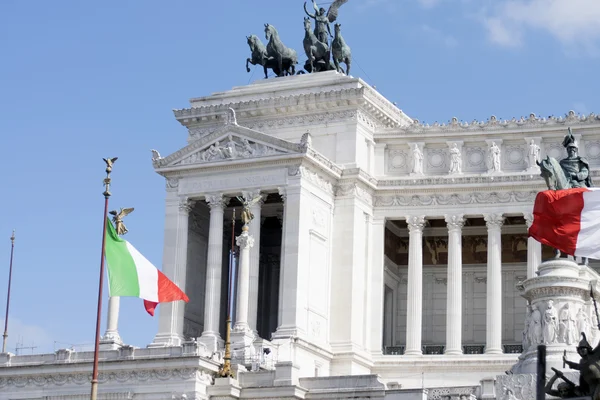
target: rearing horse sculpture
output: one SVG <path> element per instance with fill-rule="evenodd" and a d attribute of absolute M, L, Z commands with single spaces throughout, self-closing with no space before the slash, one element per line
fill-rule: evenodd
<path fill-rule="evenodd" d="M 566 176 L 563 169 L 558 161 L 552 157 L 548 156 L 540 162 L 536 162 L 539 167 L 541 171 L 541 175 L 545 180 L 547 185 L 550 190 L 556 190 L 567 189 L 572 188 L 571 182 Z"/>
<path fill-rule="evenodd" d="M 278 76 L 284 76 L 285 72 L 284 65 L 289 65 L 291 70 L 287 73 L 293 75 L 295 74 L 295 66 L 298 62 L 297 54 L 295 50 L 287 47 L 283 44 L 275 27 L 269 24 L 265 24 L 265 36 L 268 41 L 267 48 L 267 57 L 268 61 L 274 60 L 279 72 Z"/>
<path fill-rule="evenodd" d="M 305 68 L 311 72 L 315 72 L 328 69 L 330 56 L 330 49 L 328 43 L 320 42 L 312 30 L 310 18 L 306 17 L 304 19 L 305 36 L 303 42 L 306 55 L 308 59 Z"/>
<path fill-rule="evenodd" d="M 268 79 L 268 68 L 272 69 L 275 74 L 279 76 L 282 73 L 274 59 L 269 60 L 267 56 L 267 50 L 265 46 L 256 35 L 252 35 L 246 38 L 251 51 L 252 56 L 246 60 L 246 68 L 247 72 L 250 72 L 249 64 L 260 65 L 264 68 L 265 79 Z M 285 72 L 289 74 L 290 64 L 284 62 L 283 67 Z"/>

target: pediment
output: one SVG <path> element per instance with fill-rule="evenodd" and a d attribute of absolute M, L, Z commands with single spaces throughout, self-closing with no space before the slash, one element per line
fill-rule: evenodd
<path fill-rule="evenodd" d="M 154 161 L 155 168 L 160 168 L 190 165 L 208 164 L 238 160 L 263 158 L 293 154 L 304 154 L 307 148 L 299 143 L 293 143 L 250 129 L 236 125 L 226 125 L 216 131 L 172 154 L 165 158 L 160 158 Z"/>

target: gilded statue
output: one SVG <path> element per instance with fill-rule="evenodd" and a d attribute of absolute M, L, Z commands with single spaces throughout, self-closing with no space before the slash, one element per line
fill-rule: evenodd
<path fill-rule="evenodd" d="M 113 215 L 113 221 L 115 224 L 115 229 L 118 235 L 125 235 L 128 231 L 125 225 L 122 220 L 127 215 L 134 211 L 134 208 L 122 208 L 117 212 L 116 210 L 110 211 L 110 214 Z"/>

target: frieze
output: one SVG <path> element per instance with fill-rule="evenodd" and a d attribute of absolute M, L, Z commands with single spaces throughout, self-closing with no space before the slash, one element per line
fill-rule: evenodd
<path fill-rule="evenodd" d="M 299 168 L 301 175 L 314 184 L 325 191 L 330 194 L 334 194 L 334 191 L 332 183 L 328 181 L 323 178 L 318 174 L 305 167 L 301 166 Z"/>
<path fill-rule="evenodd" d="M 576 297 L 583 297 L 585 300 L 585 296 L 589 294 L 588 289 L 578 288 L 574 287 L 558 286 L 551 287 L 549 286 L 529 289 L 525 283 L 524 287 L 526 299 L 536 299 L 542 297 L 567 297 L 571 296 Z"/>
<path fill-rule="evenodd" d="M 431 125 L 422 123 L 415 119 L 412 124 L 402 129 L 403 132 L 410 133 L 433 132 L 453 132 L 485 130 L 513 129 L 518 128 L 539 128 L 555 126 L 578 125 L 582 125 L 600 123 L 600 116 L 593 113 L 586 115 L 578 115 L 574 111 L 570 111 L 564 116 L 558 117 L 552 116 L 547 118 L 539 117 L 532 113 L 528 117 L 514 118 L 510 120 L 498 120 L 496 116 L 492 116 L 486 121 L 473 120 L 472 122 L 461 122 L 455 117 L 446 124 L 435 123 Z"/>
<path fill-rule="evenodd" d="M 130 381 L 143 382 L 154 380 L 164 381 L 171 380 L 187 380 L 195 378 L 201 377 L 207 373 L 191 368 L 183 369 L 145 370 L 128 370 L 106 373 L 100 373 L 98 378 L 100 383 L 116 381 L 121 383 Z M 39 387 L 48 386 L 63 386 L 67 384 L 82 385 L 88 385 L 91 380 L 91 373 L 68 374 L 62 374 L 24 376 L 12 377 L 0 377 L 0 388 L 12 386 L 18 387 L 35 386 Z"/>
<path fill-rule="evenodd" d="M 500 174 L 491 176 L 490 175 L 436 176 L 424 177 L 417 179 L 411 177 L 380 180 L 378 182 L 379 187 L 408 186 L 423 186 L 446 185 L 469 184 L 511 183 L 516 182 L 528 182 L 532 181 L 538 183 L 545 188 L 542 178 L 537 174 L 508 174 L 504 175 Z M 593 171 L 597 173 L 600 171 Z"/>
<path fill-rule="evenodd" d="M 373 205 L 373 196 L 366 190 L 360 186 L 355 183 L 348 184 L 343 184 L 336 186 L 336 191 L 335 193 L 336 197 L 354 196 L 360 199 L 369 205 Z"/>
<path fill-rule="evenodd" d="M 378 196 L 375 197 L 374 205 L 380 207 L 407 206 L 457 205 L 480 204 L 533 203 L 538 192 L 537 191 L 519 192 L 514 192 L 479 192 L 467 193 L 445 194 L 419 195 L 405 196 L 400 195 Z"/>
<path fill-rule="evenodd" d="M 388 171 L 401 171 L 406 172 L 408 163 L 408 155 L 406 151 L 398 149 L 390 149 L 388 153 Z"/>
<path fill-rule="evenodd" d="M 524 145 L 507 144 L 504 149 L 503 166 L 508 170 L 521 170 L 527 167 L 528 165 L 525 159 L 525 150 Z"/>

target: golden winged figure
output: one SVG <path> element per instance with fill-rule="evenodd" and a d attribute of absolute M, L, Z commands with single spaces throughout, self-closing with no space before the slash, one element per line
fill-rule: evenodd
<path fill-rule="evenodd" d="M 103 158 L 106 164 L 106 172 L 109 173 L 112 171 L 112 167 L 114 163 L 118 158 L 119 157 L 116 157 L 112 158 Z"/>
<path fill-rule="evenodd" d="M 252 206 L 262 199 L 262 196 L 259 195 L 252 199 L 247 199 L 237 195 L 237 199 L 242 203 L 243 207 L 241 216 L 243 224 L 246 226 L 254 219 L 254 216 L 250 209 Z"/>
<path fill-rule="evenodd" d="M 134 211 L 134 208 L 122 208 L 117 212 L 116 210 L 110 211 L 110 214 L 113 215 L 113 221 L 115 224 L 115 229 L 118 235 L 125 235 L 128 231 L 125 225 L 122 220 L 127 215 Z"/>

